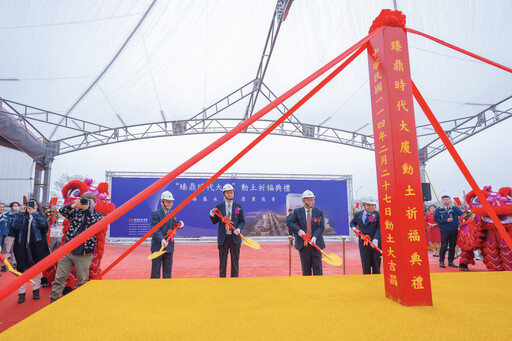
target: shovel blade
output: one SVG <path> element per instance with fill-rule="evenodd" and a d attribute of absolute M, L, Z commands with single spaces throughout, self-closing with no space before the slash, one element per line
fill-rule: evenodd
<path fill-rule="evenodd" d="M 331 253 L 321 259 L 328 264 L 335 266 L 341 266 L 342 264 L 342 258 L 337 255 L 333 253 Z"/>
<path fill-rule="evenodd" d="M 147 257 L 150 260 L 154 259 L 160 256 L 166 252 L 165 250 L 161 251 L 154 252 Z"/>
<path fill-rule="evenodd" d="M 250 238 L 245 238 L 242 243 L 249 247 L 253 248 L 254 249 L 260 249 L 260 246 L 258 242 Z"/>

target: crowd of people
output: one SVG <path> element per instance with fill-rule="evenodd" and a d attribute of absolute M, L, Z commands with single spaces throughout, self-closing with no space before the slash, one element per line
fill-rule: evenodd
<path fill-rule="evenodd" d="M 4 204 L 0 202 L 0 228 L 1 238 L 0 247 L 4 258 L 9 259 L 12 266 L 22 273 L 45 257 L 50 253 L 47 236 L 49 232 L 48 222 L 40 204 L 33 198 L 22 204 L 13 201 L 9 206 L 10 210 L 6 213 Z M 323 238 L 324 226 L 323 212 L 315 206 L 315 196 L 312 191 L 306 190 L 302 195 L 302 207 L 289 210 L 286 223 L 290 233 L 290 244 L 294 245 L 299 254 L 303 276 L 322 275 L 322 255 L 319 249 L 325 249 L 325 243 Z M 235 191 L 229 183 L 221 189 L 225 200 L 210 211 L 211 223 L 218 224 L 217 233 L 217 241 L 219 260 L 219 277 L 226 277 L 228 254 L 231 259 L 231 277 L 238 277 L 239 269 L 240 250 L 242 241 L 240 234 L 246 224 L 242 205 L 234 201 Z M 445 268 L 446 252 L 449 267 L 458 267 L 455 263 L 457 233 L 462 210 L 452 202 L 450 196 L 443 196 L 441 206 L 430 205 L 425 215 L 426 232 L 429 244 L 434 251 L 433 257 L 439 257 L 439 267 Z M 152 236 L 151 245 L 151 252 L 159 252 L 159 256 L 152 259 L 151 278 L 172 278 L 175 229 L 184 228 L 184 223 L 168 216 L 174 204 L 174 198 L 171 192 L 165 191 L 160 196 L 160 208 L 152 213 L 151 220 L 152 227 L 166 220 Z M 362 210 L 356 212 L 350 222 L 350 226 L 357 236 L 363 274 L 379 274 L 381 265 L 381 237 L 379 213 L 377 209 L 377 202 L 367 200 L 362 202 Z M 96 245 L 96 235 L 92 237 L 58 261 L 57 269 L 50 296 L 50 304 L 61 297 L 68 276 L 75 267 L 78 280 L 77 288 L 89 281 L 89 270 Z M 64 242 L 68 242 L 104 217 L 93 209 L 97 199 L 92 193 L 85 193 L 72 204 L 61 207 L 59 213 L 71 222 Z M 33 278 L 32 291 L 32 299 L 40 299 L 40 274 Z M 24 303 L 26 296 L 26 284 L 18 289 L 18 303 Z M 2 264 L 1 272 L 8 271 Z"/>
<path fill-rule="evenodd" d="M 18 272 L 22 273 L 50 254 L 48 242 L 49 225 L 42 207 L 37 200 L 31 199 L 22 204 L 13 201 L 9 206 L 11 211 L 5 213 L 5 205 L 0 202 L 0 224 L 1 240 L 0 245 L 2 254 Z M 96 238 L 95 235 L 58 261 L 56 277 L 52 287 L 52 292 L 50 296 L 50 303 L 61 297 L 65 282 L 71 271 L 75 267 L 78 279 L 77 287 L 86 283 L 89 278 L 89 269 L 92 259 L 92 254 L 96 246 Z M 93 194 L 85 193 L 71 205 L 63 206 L 58 212 L 70 221 L 70 228 L 66 236 L 66 243 L 104 217 L 93 209 L 97 199 Z M 40 299 L 41 274 L 39 274 L 32 279 L 32 298 L 36 300 Z M 18 303 L 23 303 L 26 298 L 26 283 L 18 289 Z M 7 267 L 2 265 L 1 271 L 6 273 Z"/>

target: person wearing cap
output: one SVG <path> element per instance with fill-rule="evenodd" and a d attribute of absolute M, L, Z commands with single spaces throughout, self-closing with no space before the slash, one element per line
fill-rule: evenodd
<path fill-rule="evenodd" d="M 444 261 L 448 245 L 449 243 L 448 262 L 448 266 L 458 268 L 458 266 L 454 263 L 455 255 L 455 250 L 458 233 L 459 223 L 459 217 L 463 216 L 462 210 L 458 207 L 452 205 L 451 198 L 447 195 L 442 195 L 442 205 L 435 210 L 434 215 L 434 220 L 439 226 L 441 237 L 441 245 L 439 253 L 439 265 L 442 269 L 446 267 Z"/>
<path fill-rule="evenodd" d="M 323 254 L 310 244 L 316 244 L 319 248 L 324 249 L 325 245 L 323 238 L 324 224 L 323 212 L 314 206 L 315 201 L 315 197 L 312 191 L 306 190 L 302 195 L 302 199 L 303 207 L 295 209 L 292 214 L 287 219 L 287 225 L 295 236 L 295 247 L 299 252 L 301 263 L 302 272 L 303 276 L 311 276 L 312 274 L 316 276 L 323 274 L 322 263 L 321 259 Z"/>
<path fill-rule="evenodd" d="M 379 213 L 376 209 L 377 203 L 372 200 L 366 200 L 362 202 L 363 210 L 356 213 L 350 223 L 352 230 L 356 231 L 356 225 L 362 233 L 369 236 L 372 240 L 372 243 L 381 248 L 380 241 L 381 237 Z M 375 249 L 369 244 L 365 245 L 364 241 L 360 237 L 358 238 L 359 244 L 359 248 L 363 274 L 380 274 L 381 257 L 381 253 Z"/>
<path fill-rule="evenodd" d="M 160 278 L 162 273 L 162 278 L 171 278 L 173 261 L 174 241 L 172 240 L 167 241 L 165 237 L 169 230 L 173 229 L 174 225 L 177 221 L 176 217 L 173 217 L 165 222 L 158 230 L 153 233 L 151 243 L 151 252 L 158 252 L 163 245 L 166 252 L 160 256 L 152 259 L 151 278 Z M 155 226 L 169 214 L 173 206 L 174 198 L 170 191 L 164 191 L 161 195 L 160 199 L 161 205 L 160 209 L 151 213 L 151 229 Z M 181 220 L 179 223 L 180 224 L 179 229 L 183 228 L 184 224 Z"/>
<path fill-rule="evenodd" d="M 225 184 L 222 190 L 225 200 L 217 205 L 216 207 L 222 215 L 228 217 L 233 223 L 234 230 L 228 227 L 218 216 L 214 214 L 213 210 L 210 211 L 210 217 L 213 224 L 218 224 L 218 231 L 217 238 L 219 254 L 219 277 L 226 277 L 226 272 L 228 252 L 229 252 L 231 259 L 231 277 L 238 277 L 239 273 L 239 258 L 242 239 L 239 235 L 245 226 L 245 221 L 242 206 L 238 203 L 234 201 L 234 187 L 230 184 Z"/>

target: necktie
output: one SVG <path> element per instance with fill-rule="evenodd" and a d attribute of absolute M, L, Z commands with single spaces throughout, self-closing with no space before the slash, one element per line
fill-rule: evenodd
<path fill-rule="evenodd" d="M 311 232 L 311 219 L 310 210 L 307 210 L 307 235 L 308 233 L 311 237 L 312 230 Z"/>
<path fill-rule="evenodd" d="M 226 214 L 226 218 L 227 216 L 230 220 L 231 218 L 231 204 L 228 204 L 227 207 Z M 230 229 L 228 225 L 226 223 L 226 231 L 230 231 Z"/>
<path fill-rule="evenodd" d="M 368 224 L 369 214 L 366 213 L 364 223 L 366 226 Z"/>

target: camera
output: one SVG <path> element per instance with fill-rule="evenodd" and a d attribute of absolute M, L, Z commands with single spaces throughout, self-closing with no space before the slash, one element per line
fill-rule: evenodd
<path fill-rule="evenodd" d="M 33 201 L 28 201 L 26 204 L 26 206 L 31 208 L 35 208 L 35 202 Z"/>
<path fill-rule="evenodd" d="M 83 205 L 89 206 L 89 200 L 86 198 L 80 198 L 80 204 Z"/>

